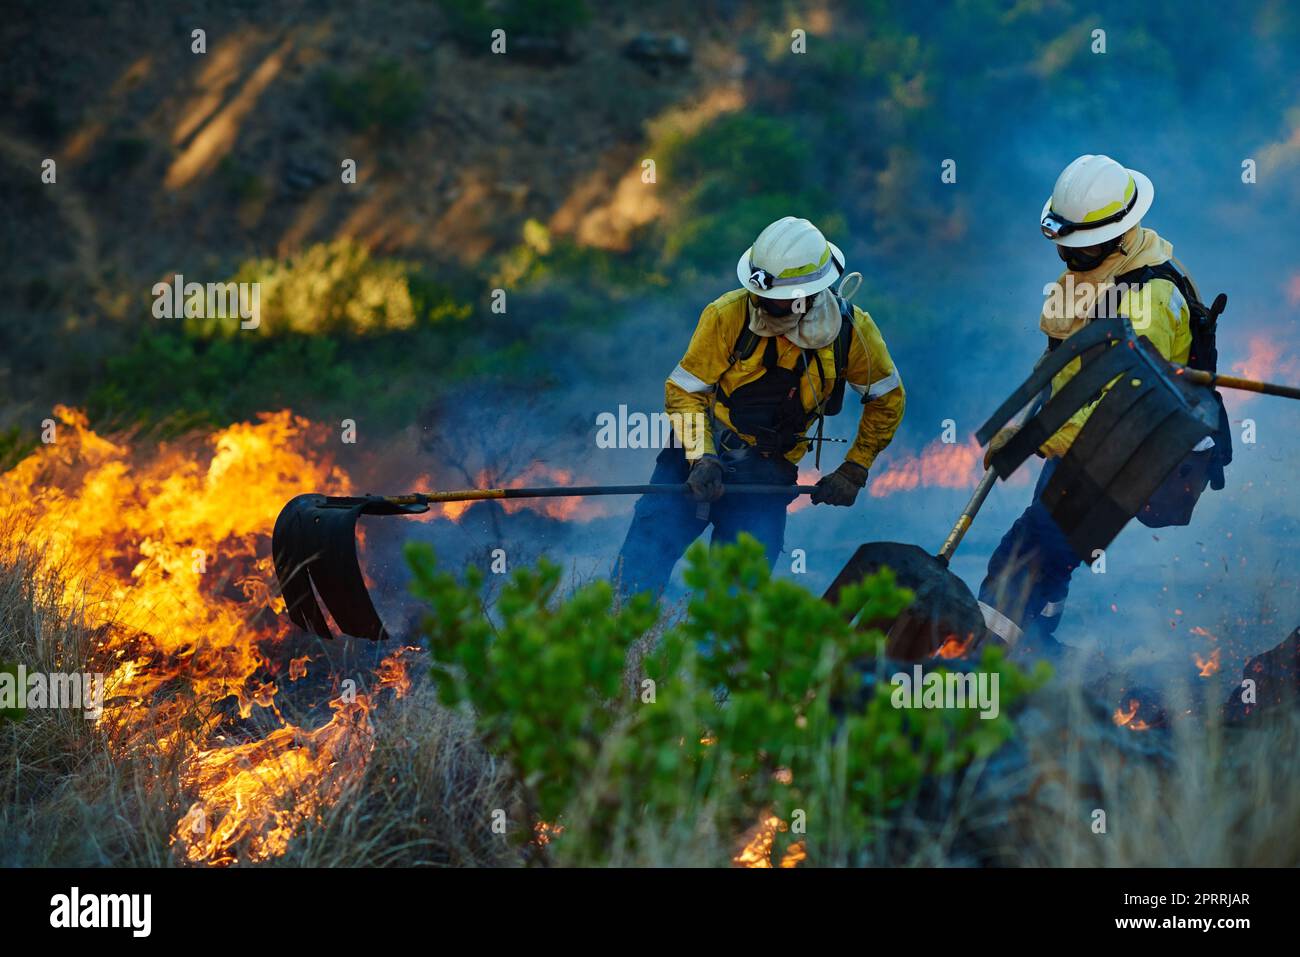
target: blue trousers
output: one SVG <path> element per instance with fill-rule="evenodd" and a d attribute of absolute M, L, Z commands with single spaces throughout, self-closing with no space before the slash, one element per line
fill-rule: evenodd
<path fill-rule="evenodd" d="M 783 547 L 787 505 L 796 497 L 791 495 L 725 494 L 709 506 L 707 519 L 697 516 L 698 502 L 690 495 L 654 494 L 641 496 L 613 572 L 619 594 L 625 598 L 640 591 L 663 592 L 678 561 L 693 541 L 711 524 L 713 528 L 711 542 L 715 544 L 733 542 L 741 532 L 749 532 L 763 545 L 769 565 L 773 566 Z M 795 484 L 798 469 L 784 458 L 767 458 L 751 453 L 737 459 L 723 453 L 724 481 L 729 484 Z M 659 454 L 650 484 L 684 484 L 690 469 L 683 449 L 669 447 Z"/>
<path fill-rule="evenodd" d="M 1034 490 L 1032 502 L 1004 536 L 990 558 L 986 575 L 979 589 L 979 600 L 993 607 L 1020 626 L 1026 638 L 1031 640 L 1051 637 L 1058 626 L 1073 572 L 1081 563 L 1061 530 L 1039 499 L 1056 466 L 1055 460 L 1048 460 L 1044 465 Z"/>

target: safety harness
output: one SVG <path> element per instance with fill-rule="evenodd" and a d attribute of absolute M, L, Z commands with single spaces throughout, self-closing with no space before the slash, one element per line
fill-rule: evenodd
<path fill-rule="evenodd" d="M 816 463 L 819 468 L 820 440 L 825 417 L 837 414 L 842 408 L 849 351 L 854 334 L 852 304 L 837 296 L 841 320 L 840 330 L 833 342 L 834 382 L 829 392 L 811 412 L 804 409 L 800 393 L 802 378 L 815 365 L 823 389 L 828 379 L 817 349 L 803 349 L 794 369 L 786 369 L 779 364 L 775 337 L 761 337 L 745 324 L 735 342 L 728 358 L 728 369 L 738 362 L 750 358 L 762 342 L 764 375 L 727 393 L 718 386 L 735 431 L 754 437 L 753 448 L 764 455 L 785 454 L 802 442 L 813 442 L 816 446 Z M 818 433 L 811 440 L 805 434 L 815 419 Z M 814 395 L 821 396 L 820 391 L 814 385 Z"/>

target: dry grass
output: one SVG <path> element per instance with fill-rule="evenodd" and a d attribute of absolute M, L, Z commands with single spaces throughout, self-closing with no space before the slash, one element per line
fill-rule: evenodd
<path fill-rule="evenodd" d="M 388 697 L 373 713 L 374 746 L 364 772 L 345 785 L 341 797 L 300 833 L 281 863 L 302 866 L 435 865 L 448 866 L 509 866 L 523 860 L 512 838 L 523 826 L 515 812 L 507 836 L 493 830 L 494 810 L 514 811 L 509 783 L 498 763 L 479 746 L 466 719 L 436 705 L 431 685 L 417 680 L 411 693 L 398 701 Z M 18 721 L 0 721 L 0 866 L 170 866 L 181 863 L 170 838 L 176 823 L 193 798 L 181 784 L 181 758 L 147 746 L 115 751 L 106 735 L 78 709 L 31 709 Z M 62 608 L 60 581 L 33 573 L 34 564 L 21 552 L 0 568 L 0 661 L 25 665 L 29 672 L 77 672 L 86 670 L 94 635 L 81 614 Z"/>
<path fill-rule="evenodd" d="M 43 709 L 27 711 L 21 721 L 0 721 L 0 863 L 9 866 L 157 866 L 168 862 L 168 834 L 175 817 L 167 810 L 168 790 L 156 786 L 161 768 L 130 760 L 114 761 L 106 741 L 80 711 Z M 57 599 L 59 584 L 50 578 L 36 579 L 29 556 L 19 551 L 13 563 L 0 571 L 0 660 L 43 672 L 80 671 L 87 659 L 92 635 L 79 612 L 63 612 Z"/>
<path fill-rule="evenodd" d="M 305 830 L 278 862 L 289 866 L 336 867 L 377 866 L 516 866 L 523 860 L 513 840 L 522 824 L 504 768 L 475 741 L 468 719 L 438 706 L 432 686 L 427 682 L 377 716 L 375 746 L 364 773 L 346 787 L 340 799 L 324 812 L 318 824 Z M 505 812 L 509 826 L 505 835 L 493 830 L 494 812 Z"/>
<path fill-rule="evenodd" d="M 1249 727 L 1226 727 L 1212 715 L 1208 721 L 1186 716 L 1166 731 L 1124 732 L 1135 738 L 1161 734 L 1164 760 L 1144 760 L 1115 748 L 1090 746 L 1079 736 L 1043 735 L 1031 743 L 1034 766 L 1040 780 L 1060 783 L 1046 789 L 1024 820 L 1024 864 L 1051 866 L 1160 867 L 1293 867 L 1300 864 L 1300 728 L 1300 714 L 1284 709 Z M 1079 718 L 1085 710 L 1076 694 L 1061 708 L 1065 721 Z M 1091 826 L 1094 809 L 1106 811 L 1106 834 L 1094 833 Z"/>
<path fill-rule="evenodd" d="M 1300 860 L 1300 769 L 1300 717 L 1289 711 L 1260 726 L 1232 729 L 1186 717 L 1167 731 L 1132 732 L 1112 725 L 1107 714 L 1078 692 L 1055 689 L 1036 696 L 1020 719 L 1021 742 L 1011 755 L 930 790 L 880 825 L 876 842 L 833 863 L 875 866 L 959 866 L 982 863 L 1058 866 L 1295 866 Z M 466 717 L 440 707 L 416 660 L 413 689 L 401 699 L 384 698 L 372 715 L 375 741 L 365 768 L 317 818 L 303 827 L 275 866 L 517 866 L 526 862 L 516 838 L 529 827 L 503 766 L 480 746 Z M 170 835 L 191 798 L 180 784 L 180 760 L 143 750 L 115 757 L 103 733 L 77 711 L 33 709 L 21 721 L 0 723 L 0 866 L 171 866 L 179 863 Z M 63 609 L 55 581 L 34 579 L 31 562 L 21 554 L 0 570 L 0 660 L 46 671 L 83 671 L 94 635 L 80 613 Z M 629 806 L 621 838 L 610 844 L 607 863 L 612 866 L 708 866 L 731 857 L 738 836 L 720 832 L 707 809 L 659 834 Z M 1106 811 L 1106 833 L 1093 832 L 1093 810 Z M 510 834 L 498 833 L 499 812 L 504 812 Z"/>

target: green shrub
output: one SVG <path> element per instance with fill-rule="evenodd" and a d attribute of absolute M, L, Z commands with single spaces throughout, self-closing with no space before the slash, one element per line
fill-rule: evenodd
<path fill-rule="evenodd" d="M 581 245 L 565 237 L 554 237 L 540 220 L 528 219 L 521 230 L 521 242 L 497 257 L 495 270 L 488 279 L 489 286 L 520 290 L 555 283 L 566 287 L 566 294 L 574 304 L 586 299 L 599 301 L 607 313 L 612 301 L 643 294 L 650 288 L 668 286 L 668 279 L 655 269 L 655 264 L 642 248 L 622 252 Z"/>
<path fill-rule="evenodd" d="M 18 426 L 14 426 L 0 431 L 0 472 L 6 471 L 15 465 L 38 445 L 34 435 L 26 432 Z"/>
<path fill-rule="evenodd" d="M 720 266 L 746 248 L 762 228 L 784 215 L 796 215 L 811 220 L 832 239 L 846 231 L 843 219 L 834 209 L 829 190 L 823 188 L 811 145 L 792 121 L 747 113 L 726 114 L 690 137 L 669 136 L 655 149 L 662 158 L 661 182 L 678 199 L 665 222 L 661 241 L 665 263 L 706 272 Z"/>
<path fill-rule="evenodd" d="M 329 69 L 323 72 L 321 80 L 326 103 L 337 120 L 355 131 L 374 129 L 382 133 L 392 134 L 404 131 L 411 126 L 423 107 L 425 98 L 423 82 L 417 74 L 393 58 L 378 58 L 356 73 L 345 75 Z"/>
<path fill-rule="evenodd" d="M 764 815 L 803 821 L 806 854 L 816 864 L 852 863 L 870 842 L 874 822 L 914 794 L 926 775 L 950 773 L 995 750 L 1013 731 L 1005 709 L 1033 683 L 990 651 L 981 666 L 1001 673 L 1001 716 L 983 721 L 969 708 L 952 711 L 895 709 L 886 692 L 845 710 L 863 685 L 859 663 L 878 654 L 882 635 L 850 626 L 854 613 L 895 615 L 911 598 L 885 573 L 846 590 L 834 607 L 792 582 L 771 579 L 761 546 L 747 535 L 736 545 L 689 551 L 686 579 L 693 591 L 685 620 L 663 631 L 628 688 L 625 670 L 628 651 L 661 624 L 657 605 L 644 594 L 613 610 L 609 583 L 588 584 L 564 601 L 556 600 L 562 571 L 550 563 L 516 571 L 502 588 L 491 619 L 479 599 L 484 574 L 470 566 L 464 584 L 438 569 L 429 547 L 408 545 L 414 593 L 430 606 L 421 629 L 429 644 L 442 702 L 471 708 L 483 739 L 511 768 L 532 819 L 519 833 L 528 838 L 539 820 L 564 827 L 551 846 L 560 862 L 606 864 L 614 850 L 634 856 L 673 832 L 739 834 Z M 780 854 L 796 836 L 791 830 L 775 846 Z"/>
<path fill-rule="evenodd" d="M 267 198 L 269 191 L 265 178 L 255 170 L 231 156 L 225 156 L 218 165 L 218 173 L 225 188 L 238 202 L 257 202 Z"/>
<path fill-rule="evenodd" d="M 365 246 L 344 239 L 310 247 L 295 257 L 245 261 L 228 281 L 260 283 L 258 328 L 243 330 L 237 318 L 203 317 L 149 323 L 129 349 L 107 357 L 104 378 L 91 393 L 88 407 L 98 423 L 116 425 L 166 422 L 169 433 L 195 426 L 223 425 L 259 411 L 288 406 L 306 415 L 344 413 L 398 426 L 411 422 L 413 402 L 427 398 L 430 378 L 453 382 L 463 377 L 455 324 L 470 317 L 474 308 L 456 292 L 415 266 L 399 260 L 372 257 Z"/>
<path fill-rule="evenodd" d="M 287 259 L 251 259 L 240 266 L 229 282 L 259 284 L 260 325 L 256 329 L 257 336 L 306 335 L 342 335 L 363 336 L 409 330 L 420 324 L 469 317 L 470 306 L 455 302 L 446 288 L 421 275 L 417 267 L 401 260 L 372 257 L 365 245 L 343 238 L 331 242 L 316 244 Z M 229 318 L 209 317 L 185 319 L 186 332 L 199 338 L 244 337 L 239 323 Z"/>

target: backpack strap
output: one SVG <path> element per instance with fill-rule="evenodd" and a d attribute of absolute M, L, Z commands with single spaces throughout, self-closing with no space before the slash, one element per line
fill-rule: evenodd
<path fill-rule="evenodd" d="M 842 320 L 839 332 L 833 343 L 833 352 L 835 381 L 826 403 L 830 414 L 837 414 L 841 408 L 847 381 L 847 370 L 851 348 L 855 334 L 853 306 L 847 300 L 839 299 L 840 311 Z M 864 393 L 862 399 L 864 404 L 869 401 L 868 395 Z"/>
<path fill-rule="evenodd" d="M 854 329 L 853 325 L 854 313 L 851 303 L 843 299 L 838 299 L 842 320 L 839 333 L 834 343 L 833 353 L 834 357 L 836 374 L 838 378 L 843 378 L 842 371 L 847 367 L 849 353 L 854 335 Z"/>
<path fill-rule="evenodd" d="M 1200 299 L 1189 277 L 1170 260 L 1155 265 L 1142 267 L 1116 277 L 1116 283 L 1141 286 L 1155 279 L 1163 279 L 1172 283 L 1188 305 L 1192 342 L 1188 362 L 1189 367 L 1217 373 L 1217 327 L 1218 313 L 1210 310 Z"/>
<path fill-rule="evenodd" d="M 729 366 L 750 357 L 755 350 L 761 337 L 752 331 L 746 321 L 742 326 L 741 330 L 734 344 L 728 359 Z"/>

